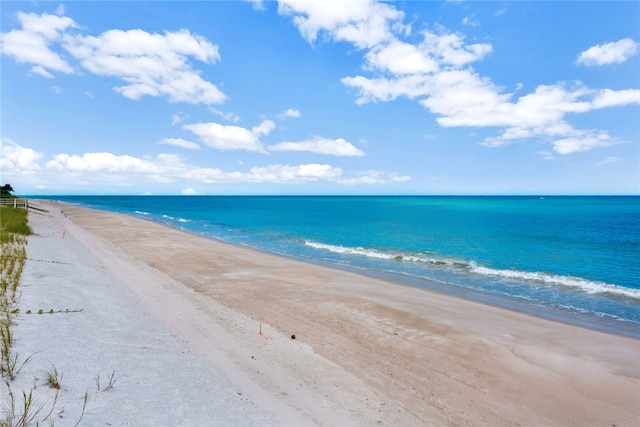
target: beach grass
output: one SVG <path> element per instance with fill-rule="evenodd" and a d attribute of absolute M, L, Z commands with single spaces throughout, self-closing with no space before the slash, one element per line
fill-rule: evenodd
<path fill-rule="evenodd" d="M 28 224 L 27 211 L 3 206 L 0 210 L 0 336 L 0 374 L 4 377 L 12 380 L 24 364 L 18 364 L 18 355 L 11 350 L 15 340 L 12 331 L 14 317 L 17 313 L 18 295 L 17 289 L 26 259 L 26 236 L 33 233 Z"/>
<path fill-rule="evenodd" d="M 58 371 L 56 367 L 52 365 L 50 369 L 45 372 L 45 376 L 46 380 L 50 387 L 59 390 L 61 386 L 60 387 L 60 383 L 62 380 L 62 372 Z"/>
<path fill-rule="evenodd" d="M 3 243 L 12 239 L 12 234 L 17 234 L 26 236 L 32 234 L 32 231 L 28 224 L 27 217 L 27 210 L 19 209 L 3 206 L 0 209 L 0 242 Z"/>

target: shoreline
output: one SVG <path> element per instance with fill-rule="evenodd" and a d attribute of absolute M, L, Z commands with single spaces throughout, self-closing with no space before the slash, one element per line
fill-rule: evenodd
<path fill-rule="evenodd" d="M 298 261 L 224 243 L 131 216 L 42 201 L 50 210 L 65 210 L 59 220 L 74 237 L 80 236 L 104 267 L 122 280 L 151 317 L 185 343 L 190 352 L 212 367 L 223 371 L 251 402 L 266 402 L 275 425 L 292 425 L 294 418 L 306 425 L 372 425 L 515 425 L 585 425 L 600 424 L 633 425 L 640 417 L 640 363 L 635 359 L 640 352 L 640 341 L 570 325 L 370 276 Z"/>
<path fill-rule="evenodd" d="M 155 218 L 149 218 L 128 213 L 117 212 L 96 207 L 87 207 L 77 204 L 61 201 L 40 199 L 47 202 L 125 215 L 199 237 L 213 240 L 222 244 L 242 248 L 247 248 L 262 253 L 312 265 L 363 275 L 373 279 L 378 279 L 431 292 L 435 292 L 470 301 L 542 319 L 613 335 L 640 340 L 640 326 L 627 321 L 620 321 L 574 311 L 570 312 L 552 307 L 536 305 L 510 297 L 449 283 L 440 285 L 436 280 L 381 270 L 368 269 L 297 255 L 284 253 L 273 250 L 235 243 L 214 236 L 210 236 L 192 231 L 186 228 Z M 468 196 L 472 197 L 514 197 L 512 196 Z M 628 197 L 626 196 L 594 196 L 598 197 Z M 557 196 L 561 197 L 583 197 L 581 196 Z M 282 197 L 280 196 L 259 196 L 263 197 Z M 526 198 L 529 196 L 520 196 Z"/>
<path fill-rule="evenodd" d="M 227 245 L 250 248 L 259 252 L 289 259 L 295 261 L 365 276 L 374 279 L 378 279 L 400 285 L 449 296 L 528 316 L 603 333 L 628 338 L 640 340 L 640 326 L 624 323 L 622 329 L 619 321 L 600 318 L 595 318 L 591 315 L 579 313 L 570 313 L 557 309 L 532 305 L 525 301 L 519 301 L 509 297 L 489 293 L 478 290 L 450 284 L 442 285 L 431 279 L 399 274 L 378 270 L 362 269 L 352 266 L 336 264 L 319 260 L 254 248 L 250 246 L 236 245 L 223 240 L 214 238 L 218 242 Z M 199 234 L 175 227 L 170 224 L 157 221 L 159 225 L 170 227 L 183 232 L 197 236 L 204 237 Z M 151 219 L 139 218 L 143 220 L 157 222 Z"/>

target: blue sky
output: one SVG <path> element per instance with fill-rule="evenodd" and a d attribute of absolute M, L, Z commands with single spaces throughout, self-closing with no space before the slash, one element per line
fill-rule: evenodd
<path fill-rule="evenodd" d="M 284 1 L 276 2 L 244 1 L 196 2 L 3 2 L 0 13 L 2 180 L 21 194 L 640 194 L 640 2 L 456 2 Z"/>

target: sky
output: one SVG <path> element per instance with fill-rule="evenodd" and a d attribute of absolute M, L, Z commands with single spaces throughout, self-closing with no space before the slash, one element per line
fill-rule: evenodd
<path fill-rule="evenodd" d="M 282 0 L 276 1 L 4 2 L 0 5 L 1 111 L 0 179 L 21 195 L 107 194 L 262 195 L 334 194 L 345 195 L 640 194 L 640 1 L 540 1 L 407 1 L 403 2 Z"/>

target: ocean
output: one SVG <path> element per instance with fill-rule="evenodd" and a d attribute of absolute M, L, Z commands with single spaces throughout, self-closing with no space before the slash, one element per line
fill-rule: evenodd
<path fill-rule="evenodd" d="M 142 196 L 47 196 L 42 198 L 127 214 L 163 223 L 192 233 L 305 261 L 382 277 L 410 285 L 453 294 L 529 314 L 633 337 L 640 338 L 640 196 L 482 196 Z"/>

